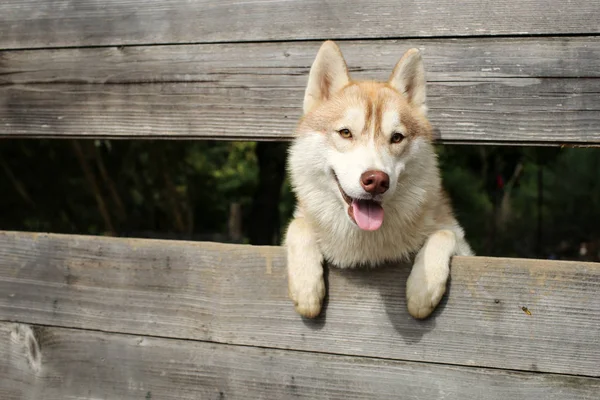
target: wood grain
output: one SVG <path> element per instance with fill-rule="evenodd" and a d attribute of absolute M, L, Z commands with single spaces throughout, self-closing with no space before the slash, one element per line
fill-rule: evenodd
<path fill-rule="evenodd" d="M 600 297 L 600 264 L 536 260 L 455 257 L 452 266 L 452 281 L 447 295 L 432 318 L 425 321 L 413 320 L 406 311 L 404 286 L 409 268 L 400 266 L 351 271 L 331 270 L 329 274 L 329 300 L 324 315 L 316 321 L 304 321 L 295 313 L 287 295 L 284 253 L 280 248 L 193 242 L 124 239 L 64 235 L 3 232 L 0 236 L 0 320 L 18 322 L 255 346 L 462 365 L 595 376 L 600 375 Z M 532 315 L 524 313 L 521 307 L 527 307 Z"/>
<path fill-rule="evenodd" d="M 0 59 L 0 137 L 142 137 L 248 139 L 290 139 L 298 118 L 309 67 L 318 48 L 319 43 L 262 43 L 250 44 L 139 47 L 5 52 Z M 410 47 L 421 47 L 428 70 L 430 118 L 438 130 L 439 140 L 446 142 L 538 143 L 545 142 L 587 144 L 600 143 L 600 81 L 595 61 L 600 57 L 600 42 L 593 38 L 388 41 L 343 43 L 342 47 L 356 79 L 385 79 L 403 52 Z"/>
<path fill-rule="evenodd" d="M 397 399 L 402 392 L 402 399 L 450 399 L 479 400 L 484 395 L 489 400 L 522 399 L 594 399 L 600 389 L 600 379 L 548 374 L 540 374 L 381 360 L 343 356 L 256 348 L 95 332 L 0 323 L 0 356 L 3 361 L 0 367 L 0 396 L 4 400 L 125 399 L 283 399 Z"/>
<path fill-rule="evenodd" d="M 209 86 L 224 87 L 268 87 L 305 86 L 308 72 L 322 42 L 294 42 L 149 46 L 62 49 L 0 52 L 0 84 L 52 83 L 122 83 L 201 82 Z M 487 38 L 388 40 L 358 40 L 338 42 L 353 76 L 359 79 L 387 79 L 404 52 L 413 47 L 420 48 L 427 71 L 427 79 L 433 82 L 485 80 L 500 80 L 504 78 L 600 78 L 597 61 L 600 57 L 600 44 L 597 36 L 581 37 Z"/>
<path fill-rule="evenodd" d="M 417 2 L 406 0 L 378 0 L 368 3 L 358 0 L 329 0 L 325 2 L 317 0 L 222 0 L 217 2 L 209 0 L 145 0 L 142 7 L 137 0 L 5 0 L 0 3 L 0 48 L 25 48 L 137 44 L 186 43 L 319 39 L 386 38 L 409 37 L 568 34 L 599 33 L 600 7 L 596 1 L 576 0 L 561 3 L 535 0 L 470 0 L 462 1 L 459 8 L 453 0 L 424 1 Z"/>
<path fill-rule="evenodd" d="M 301 110 L 303 88 L 228 88 L 208 87 L 201 83 L 164 83 L 145 85 L 20 85 L 0 87 L 0 137 L 66 138 L 143 138 L 253 140 L 291 140 Z M 480 143 L 532 144 L 536 143 L 594 145 L 600 144 L 600 80 L 566 80 L 538 79 L 528 80 L 504 80 L 502 84 L 476 81 L 448 83 L 433 83 L 429 85 L 430 120 L 436 128 L 436 140 L 447 143 L 475 142 Z"/>

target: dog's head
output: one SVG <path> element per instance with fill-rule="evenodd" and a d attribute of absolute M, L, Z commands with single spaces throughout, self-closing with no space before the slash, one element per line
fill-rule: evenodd
<path fill-rule="evenodd" d="M 335 43 L 328 40 L 322 45 L 311 68 L 303 104 L 304 114 L 297 128 L 297 138 L 291 151 L 290 164 L 292 182 L 302 201 L 316 201 L 317 193 L 324 190 L 333 195 L 344 205 L 348 216 L 362 230 L 377 230 L 383 223 L 385 206 L 394 196 L 399 181 L 411 160 L 419 157 L 419 153 L 426 148 L 430 149 L 431 129 L 426 117 L 426 96 L 424 68 L 419 51 L 415 49 L 407 51 L 397 64 L 387 82 L 351 81 L 343 55 Z"/>

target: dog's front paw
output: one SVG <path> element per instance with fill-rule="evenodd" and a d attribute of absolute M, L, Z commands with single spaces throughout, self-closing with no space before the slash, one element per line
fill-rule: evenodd
<path fill-rule="evenodd" d="M 406 294 L 408 311 L 414 318 L 421 319 L 428 317 L 434 310 L 439 303 L 446 290 L 446 285 L 449 274 L 438 271 L 435 273 L 428 273 L 425 269 L 415 266 L 408 279 L 407 284 L 407 289 Z"/>
<path fill-rule="evenodd" d="M 308 318 L 314 318 L 318 316 L 321 310 L 322 304 L 326 291 L 323 277 L 321 275 L 317 277 L 306 277 L 308 276 L 294 278 L 290 277 L 288 289 L 289 289 L 289 296 L 294 303 L 296 311 L 301 315 Z"/>

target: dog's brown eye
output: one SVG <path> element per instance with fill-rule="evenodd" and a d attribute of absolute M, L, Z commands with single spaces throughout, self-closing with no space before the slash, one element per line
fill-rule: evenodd
<path fill-rule="evenodd" d="M 400 133 L 397 132 L 393 134 L 391 138 L 391 143 L 399 143 L 404 139 L 404 135 Z"/>
<path fill-rule="evenodd" d="M 343 138 L 347 139 L 352 138 L 352 134 L 349 129 L 344 128 L 344 129 L 339 130 L 338 132 L 342 138 Z"/>

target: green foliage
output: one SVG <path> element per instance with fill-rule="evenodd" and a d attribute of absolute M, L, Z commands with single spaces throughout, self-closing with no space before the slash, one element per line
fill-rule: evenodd
<path fill-rule="evenodd" d="M 566 240 L 574 243 L 591 239 L 600 240 L 600 233 L 598 229 L 598 221 L 600 221 L 600 154 L 596 149 L 565 149 L 554 167 L 550 169 L 547 180 L 547 191 L 552 194 L 549 198 L 546 210 L 548 235 L 556 240 Z M 552 212 L 559 209 L 561 212 Z"/>
<path fill-rule="evenodd" d="M 248 230 L 253 221 L 251 212 L 259 185 L 259 170 L 255 142 L 163 141 L 111 141 L 12 140 L 1 142 L 0 151 L 0 229 L 183 238 L 209 240 L 227 240 L 231 203 L 241 204 L 243 234 L 248 238 Z M 504 147 L 484 146 L 437 146 L 444 184 L 452 200 L 456 214 L 477 254 L 486 255 L 577 258 L 581 243 L 587 242 L 591 251 L 586 257 L 598 257 L 594 243 L 600 243 L 600 233 L 597 222 L 600 218 L 600 151 L 596 149 Z M 281 187 L 278 226 L 272 229 L 275 233 L 284 231 L 294 210 L 295 200 L 287 178 Z M 285 151 L 274 147 L 274 152 Z"/>
<path fill-rule="evenodd" d="M 599 260 L 600 231 L 596 222 L 600 219 L 600 153 L 599 149 L 551 148 L 526 148 L 459 146 L 444 146 L 439 149 L 444 184 L 452 199 L 457 217 L 464 227 L 468 238 L 477 254 L 485 255 L 579 259 L 579 246 L 585 242 L 591 250 L 585 258 Z M 500 190 L 497 186 L 499 175 L 506 185 Z"/>
<path fill-rule="evenodd" d="M 487 222 L 493 211 L 493 205 L 491 199 L 485 190 L 485 182 L 479 169 L 470 168 L 470 164 L 477 161 L 478 156 L 476 148 L 468 146 L 463 147 L 455 146 L 438 146 L 438 153 L 444 187 L 452 200 L 456 217 L 464 228 L 471 246 L 480 254 L 484 248 L 486 236 L 482 234 L 482 227 L 489 229 Z"/>
<path fill-rule="evenodd" d="M 93 186 L 85 176 L 70 141 L 18 140 L 5 142 L 0 151 L 3 169 L 0 173 L 0 187 L 3 195 L 0 199 L 2 209 L 12 211 L 3 213 L 0 220 L 1 229 L 27 230 L 95 234 L 109 233 L 108 224 L 99 211 L 97 195 L 105 202 L 114 232 L 124 235 L 141 235 L 159 232 L 187 237 L 209 235 L 226 230 L 230 202 L 239 201 L 249 209 L 257 182 L 258 171 L 254 152 L 255 142 L 225 142 L 121 141 L 77 141 L 84 152 L 85 162 L 92 171 L 100 193 L 95 193 Z M 104 166 L 108 180 L 103 178 L 98 165 Z M 112 184 L 118 196 L 117 201 L 110 190 Z M 119 199 L 124 210 L 119 214 Z M 17 190 L 21 185 L 25 192 Z"/>

